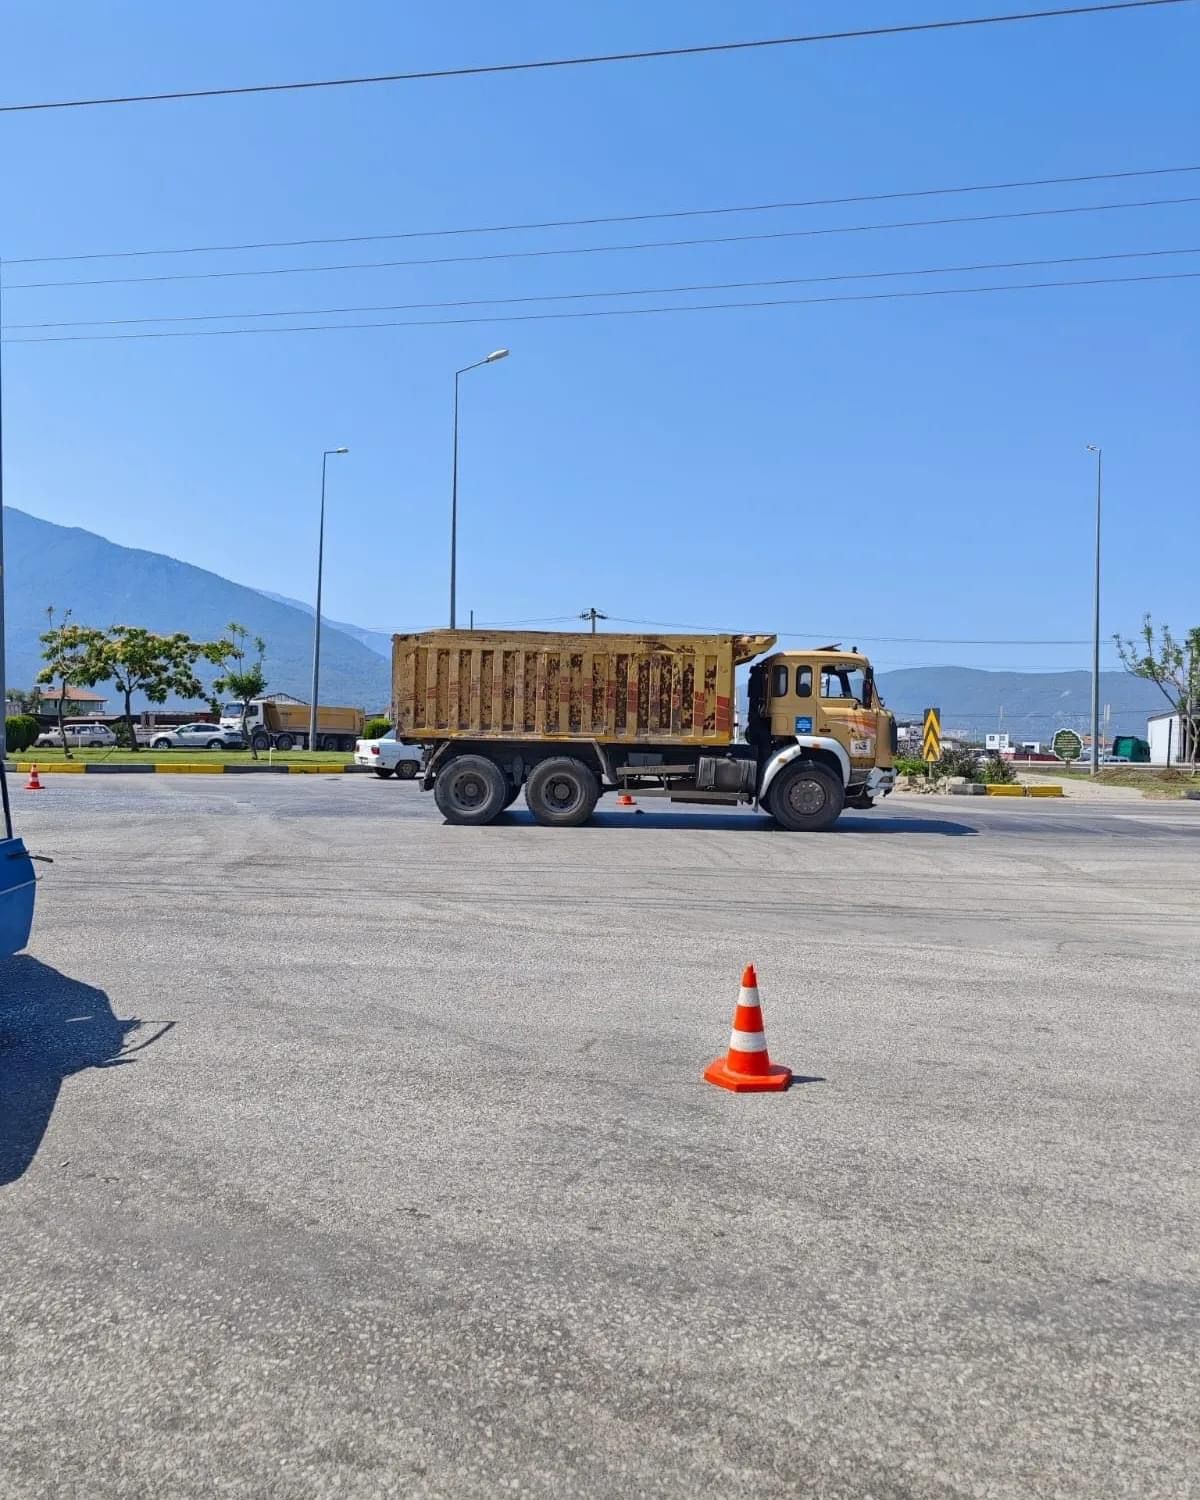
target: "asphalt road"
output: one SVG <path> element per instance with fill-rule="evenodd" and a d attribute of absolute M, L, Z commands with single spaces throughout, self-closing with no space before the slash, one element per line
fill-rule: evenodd
<path fill-rule="evenodd" d="M 485 831 L 445 828 L 417 789 L 371 778 L 175 778 L 52 778 L 41 796 L 13 792 L 29 845 L 47 856 L 31 954 L 0 964 L 0 1488 L 6 1497 L 573 1497 L 818 1496 L 836 1500 L 1183 1497 L 1198 1493 L 1197 1096 L 1200 804 L 1039 804 L 910 798 L 813 836 L 780 834 L 752 815 L 686 810 L 609 811 L 582 831 L 542 831 L 520 813 Z M 733 1096 L 702 1083 L 701 1068 L 725 1046 L 739 973 L 757 963 L 772 1054 L 807 1079 L 782 1096 Z"/>

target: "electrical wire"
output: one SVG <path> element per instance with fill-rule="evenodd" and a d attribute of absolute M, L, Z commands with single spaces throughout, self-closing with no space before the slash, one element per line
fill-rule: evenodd
<path fill-rule="evenodd" d="M 990 638 L 938 638 L 880 637 L 850 632 L 856 641 L 865 641 L 875 644 L 967 645 L 978 646 L 1091 646 L 1091 639 Z M 747 630 L 732 630 L 727 626 L 702 625 L 686 622 L 641 619 L 608 615 L 611 622 L 663 629 L 676 629 L 698 633 L 721 634 L 749 634 Z M 768 632 L 782 639 L 803 639 L 840 640 L 845 633 L 816 630 L 779 630 Z M 1115 649 L 1115 643 L 1101 642 L 1109 649 Z M 939 666 L 949 665 L 944 663 L 930 663 Z"/>
<path fill-rule="evenodd" d="M 1200 272 L 1178 272 L 1119 277 L 1076 279 L 1066 281 L 1018 283 L 969 287 L 854 294 L 840 297 L 781 298 L 752 301 L 670 305 L 646 308 L 620 308 L 591 311 L 551 312 L 442 319 L 385 320 L 372 322 L 292 325 L 226 329 L 197 329 L 130 333 L 8 338 L 1 340 L 5 345 L 43 343 L 119 341 L 218 337 L 393 328 L 428 327 L 634 317 L 727 310 L 899 300 L 1089 286 L 1178 281 L 1200 277 Z"/>
<path fill-rule="evenodd" d="M 296 316 L 331 316 L 355 313 L 449 309 L 482 306 L 500 306 L 652 295 L 670 295 L 706 291 L 759 289 L 782 286 L 834 283 L 1052 266 L 1200 254 L 1199 246 L 1026 260 L 758 280 L 692 284 L 492 298 L 457 299 L 444 301 L 213 314 L 165 315 L 154 317 L 59 321 L 3 324 L 3 331 L 125 326 L 172 323 L 223 322 Z"/>
<path fill-rule="evenodd" d="M 1180 206 L 1200 202 L 1200 194 L 1175 198 L 1067 206 L 976 215 L 765 232 L 755 234 L 497 252 L 472 255 L 282 267 L 160 274 L 146 276 L 7 283 L 5 291 L 271 277 L 275 276 L 436 265 L 506 261 L 623 252 L 822 237 L 889 230 L 1031 219 L 1164 206 Z"/>
<path fill-rule="evenodd" d="M 803 200 L 784 200 L 766 203 L 525 222 L 345 236 L 97 252 L 4 258 L 5 266 L 223 253 L 476 235 L 745 214 L 1011 190 L 1200 172 L 1200 164 L 1170 167 L 1094 173 L 1071 176 L 1018 180 Z"/>
<path fill-rule="evenodd" d="M 1190 3 L 1190 0 L 1108 0 L 1102 3 L 1054 9 L 961 18 L 841 31 L 688 46 L 386 74 L 162 92 L 136 95 L 104 96 L 0 105 L 0 114 L 262 94 L 515 73 L 601 64 L 759 50 L 828 42 L 943 31 L 1056 18 L 1066 18 Z"/>

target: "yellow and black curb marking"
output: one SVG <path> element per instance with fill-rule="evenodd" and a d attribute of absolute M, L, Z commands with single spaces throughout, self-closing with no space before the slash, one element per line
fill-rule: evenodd
<path fill-rule="evenodd" d="M 233 765 L 229 764 L 176 762 L 144 764 L 129 763 L 107 764 L 91 762 L 49 762 L 21 760 L 14 763 L 18 772 L 26 773 L 36 765 L 40 775 L 81 774 L 106 775 L 137 774 L 206 774 L 211 775 L 234 774 L 276 774 L 335 775 L 345 773 L 369 772 L 370 768 L 351 764 L 313 765 L 292 764 L 276 766 L 265 764 Z"/>
<path fill-rule="evenodd" d="M 1064 787 L 1056 784 L 1033 785 L 995 784 L 984 785 L 976 784 L 968 784 L 949 788 L 952 794 L 962 795 L 1008 797 L 1058 798 L 1065 796 Z"/>

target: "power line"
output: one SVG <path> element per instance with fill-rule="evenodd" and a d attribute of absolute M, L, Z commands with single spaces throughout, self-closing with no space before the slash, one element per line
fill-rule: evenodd
<path fill-rule="evenodd" d="M 755 301 L 671 305 L 646 308 L 625 308 L 590 311 L 551 312 L 443 319 L 391 320 L 357 323 L 310 324 L 247 328 L 164 331 L 137 333 L 10 338 L 0 341 L 6 344 L 117 341 L 194 338 L 333 331 L 612 318 L 773 307 L 883 301 L 1090 286 L 1175 281 L 1200 277 L 1200 272 L 1179 272 L 1133 276 L 993 285 L 959 288 L 854 294 L 840 297 L 782 298 Z"/>
<path fill-rule="evenodd" d="M 1200 172 L 1200 165 L 1180 166 L 1099 173 L 824 198 L 641 213 L 331 237 L 267 241 L 25 257 L 5 257 L 6 266 L 235 252 L 477 235 L 733 215 L 1000 191 Z"/>
<path fill-rule="evenodd" d="M 889 230 L 1030 219 L 1165 206 L 1177 206 L 1200 202 L 1200 194 L 1185 197 L 1069 206 L 917 220 L 764 232 L 755 234 L 499 252 L 457 256 L 249 269 L 232 269 L 218 271 L 7 284 L 5 291 L 252 278 L 358 270 L 535 259 L 595 254 L 822 237 Z"/>
<path fill-rule="evenodd" d="M 288 92 L 378 84 L 423 81 L 547 70 L 598 64 L 747 51 L 827 42 L 944 31 L 1046 19 L 1074 17 L 1186 3 L 1190 0 L 1108 0 L 1102 3 L 1064 8 L 915 23 L 832 32 L 635 51 L 397 73 L 118 96 L 94 97 L 0 105 L 0 113 L 28 112 L 100 106 Z"/>
<path fill-rule="evenodd" d="M 1039 646 L 1054 647 L 1092 645 L 1091 639 L 1049 639 L 1009 638 L 1005 639 L 880 637 L 850 632 L 856 641 L 865 641 L 875 644 L 967 645 L 978 646 Z M 727 626 L 702 625 L 686 622 L 653 620 L 611 616 L 613 622 L 663 629 L 676 629 L 700 633 L 749 633 L 744 630 L 733 631 Z M 769 631 L 780 639 L 811 639 L 836 640 L 840 638 L 838 632 L 825 630 L 780 630 Z M 1110 650 L 1116 648 L 1112 643 L 1107 643 Z"/>
<path fill-rule="evenodd" d="M 771 287 L 924 276 L 1200 254 L 1199 246 L 1066 257 L 798 277 L 518 296 L 512 297 L 457 299 L 444 301 L 263 311 L 90 320 L 72 320 L 3 324 L 4 331 L 126 326 L 172 323 L 215 322 L 300 316 L 332 316 L 353 313 L 449 309 L 480 306 L 498 306 L 636 296 L 678 294 L 706 291 L 763 289 Z"/>

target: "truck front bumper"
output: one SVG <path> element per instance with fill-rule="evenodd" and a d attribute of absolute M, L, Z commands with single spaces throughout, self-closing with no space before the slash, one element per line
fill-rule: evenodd
<path fill-rule="evenodd" d="M 896 774 L 893 768 L 884 769 L 875 767 L 871 770 L 867 778 L 866 787 L 868 795 L 875 797 L 883 797 L 888 795 L 894 790 L 896 782 Z"/>

